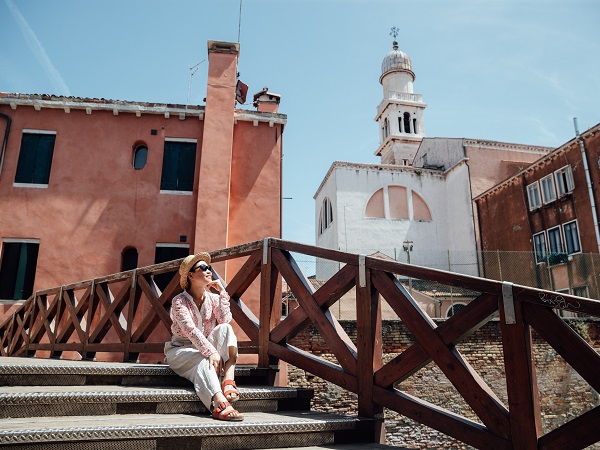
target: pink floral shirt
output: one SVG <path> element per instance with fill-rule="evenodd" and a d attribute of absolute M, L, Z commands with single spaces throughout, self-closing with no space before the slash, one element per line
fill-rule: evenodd
<path fill-rule="evenodd" d="M 203 356 L 207 357 L 216 352 L 214 346 L 207 340 L 207 336 L 210 334 L 217 324 L 228 323 L 233 319 L 230 310 L 230 300 L 229 295 L 225 292 L 219 295 L 214 293 L 206 292 L 204 302 L 199 311 L 190 294 L 185 291 L 173 297 L 170 315 L 173 322 L 171 328 L 172 333 L 175 338 L 190 340 L 194 346 L 201 352 Z"/>

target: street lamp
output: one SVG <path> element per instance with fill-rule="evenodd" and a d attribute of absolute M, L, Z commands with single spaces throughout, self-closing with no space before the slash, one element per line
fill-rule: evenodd
<path fill-rule="evenodd" d="M 411 253 L 413 249 L 413 241 L 411 240 L 406 240 L 404 241 L 403 242 L 403 249 L 407 254 L 407 258 L 408 264 L 411 264 L 411 258 L 410 260 Z M 409 277 L 409 291 L 412 295 L 412 279 L 413 278 Z"/>

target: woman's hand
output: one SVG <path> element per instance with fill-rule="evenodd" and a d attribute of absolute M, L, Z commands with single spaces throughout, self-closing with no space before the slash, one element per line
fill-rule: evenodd
<path fill-rule="evenodd" d="M 207 288 L 210 289 L 214 289 L 221 294 L 221 293 L 225 292 L 225 289 L 222 283 L 221 284 L 221 280 L 217 279 L 212 281 L 207 284 Z"/>
<path fill-rule="evenodd" d="M 221 358 L 219 354 L 215 352 L 210 355 L 209 356 L 209 363 L 210 367 L 214 369 L 217 373 L 218 374 L 220 373 L 221 363 Z"/>

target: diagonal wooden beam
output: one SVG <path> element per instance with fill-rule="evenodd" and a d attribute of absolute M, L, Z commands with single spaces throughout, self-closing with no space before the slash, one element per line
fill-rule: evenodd
<path fill-rule="evenodd" d="M 539 438 L 538 447 L 541 450 L 577 450 L 586 448 L 600 441 L 600 405 L 571 420 L 543 436 Z"/>
<path fill-rule="evenodd" d="M 446 346 L 451 345 L 470 335 L 491 319 L 498 308 L 497 296 L 488 294 L 482 294 L 461 310 L 436 328 L 435 330 Z M 394 383 L 403 381 L 408 378 L 430 362 L 431 358 L 419 342 L 415 342 L 410 347 L 390 361 L 375 373 L 375 383 L 384 388 L 391 387 Z"/>
<path fill-rule="evenodd" d="M 524 318 L 548 344 L 552 346 L 574 370 L 586 380 L 595 391 L 600 392 L 600 355 L 582 338 L 558 316 L 552 312 L 549 308 L 527 303 L 522 304 Z"/>
<path fill-rule="evenodd" d="M 328 309 L 355 285 L 356 271 L 356 267 L 352 265 L 346 265 L 332 277 L 313 294 L 315 300 L 321 309 Z M 290 340 L 295 336 L 310 323 L 310 319 L 302 308 L 296 308 L 272 330 L 271 339 L 275 342 L 280 342 L 285 339 Z"/>
<path fill-rule="evenodd" d="M 260 275 L 261 271 L 262 250 L 258 250 L 253 252 L 235 275 L 226 286 L 226 289 L 231 298 L 240 298 L 256 278 Z"/>
<path fill-rule="evenodd" d="M 476 448 L 484 449 L 507 450 L 512 449 L 510 442 L 504 437 L 495 434 L 485 427 L 477 423 L 425 401 L 417 398 L 395 389 L 386 389 L 376 386 L 374 390 L 374 401 L 407 417 L 455 438 Z"/>
<path fill-rule="evenodd" d="M 344 370 L 352 375 L 356 375 L 357 365 L 357 353 L 353 343 L 345 333 L 340 335 L 334 324 L 330 322 L 312 295 L 312 289 L 294 260 L 289 253 L 284 254 L 280 249 L 272 249 L 272 260 L 293 291 L 295 293 L 300 305 L 311 319 L 323 337 Z"/>
<path fill-rule="evenodd" d="M 163 292 L 157 297 L 159 290 L 149 274 L 146 274 L 137 276 L 137 285 L 146 296 L 153 307 L 144 317 L 137 328 L 133 331 L 131 339 L 132 343 L 144 342 L 154 330 L 158 323 L 161 322 L 165 325 L 166 329 L 170 331 L 171 323 L 171 319 L 167 310 L 171 303 L 172 298 L 182 291 L 179 281 L 179 275 L 173 277 Z"/>
<path fill-rule="evenodd" d="M 90 343 L 96 343 L 101 341 L 106 335 L 110 328 L 107 323 L 109 320 L 122 343 L 125 338 L 125 332 L 122 327 L 118 318 L 118 314 L 121 312 L 120 304 L 129 289 L 129 285 L 125 284 L 115 299 L 112 294 L 107 283 L 98 283 L 96 286 L 96 294 L 102 304 L 103 304 L 105 313 L 100 319 L 94 330 L 90 336 Z"/>
<path fill-rule="evenodd" d="M 32 342 L 39 343 L 45 331 L 51 344 L 54 344 L 54 333 L 49 325 L 55 317 L 57 308 L 58 310 L 59 293 L 56 293 L 55 297 L 46 310 L 44 303 L 47 299 L 47 295 L 41 295 L 37 297 L 37 303 L 40 315 L 40 324 L 37 331 L 34 333 Z"/>
<path fill-rule="evenodd" d="M 505 437 L 510 436 L 510 426 L 508 410 L 484 381 L 462 356 L 453 345 L 448 346 L 435 331 L 436 325 L 423 311 L 395 277 L 388 273 L 377 271 L 372 271 L 373 284 L 384 297 L 415 337 L 415 338 L 486 426 L 495 434 Z"/>
<path fill-rule="evenodd" d="M 351 375 L 346 372 L 339 366 L 288 344 L 282 345 L 271 343 L 269 346 L 269 353 L 277 358 L 287 362 L 297 367 L 300 367 L 309 372 L 323 379 L 354 393 L 358 393 L 358 385 L 356 377 Z"/>
<path fill-rule="evenodd" d="M 77 310 L 81 311 L 82 308 L 76 308 L 75 305 L 77 301 L 73 290 L 63 290 L 63 300 L 66 306 L 66 310 L 69 316 L 69 320 L 68 322 L 57 336 L 57 343 L 63 343 L 68 341 L 74 331 L 76 331 L 80 342 L 81 343 L 85 342 L 85 334 L 80 325 L 81 319 L 85 312 L 85 308 L 80 315 Z M 81 306 L 82 302 L 81 302 L 76 306 Z M 85 293 L 84 298 L 85 300 Z"/>

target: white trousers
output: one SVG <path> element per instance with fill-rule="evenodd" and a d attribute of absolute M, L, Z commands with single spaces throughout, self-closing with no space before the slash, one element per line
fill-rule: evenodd
<path fill-rule="evenodd" d="M 164 351 L 166 356 L 165 360 L 171 369 L 180 376 L 184 377 L 193 383 L 196 393 L 206 407 L 210 412 L 214 395 L 222 390 L 217 371 L 209 363 L 209 359 L 201 354 L 199 350 L 195 348 L 191 342 L 178 339 L 174 339 L 166 343 Z M 229 347 L 237 347 L 237 340 L 231 324 L 218 324 L 207 338 L 217 351 L 225 363 L 229 358 Z"/>

